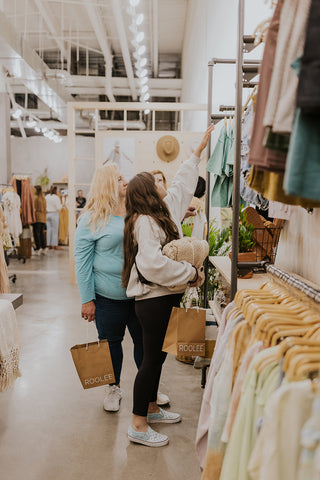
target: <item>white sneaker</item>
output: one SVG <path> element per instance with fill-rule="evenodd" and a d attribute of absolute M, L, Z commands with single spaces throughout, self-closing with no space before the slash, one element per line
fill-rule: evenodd
<path fill-rule="evenodd" d="M 156 402 L 158 406 L 162 406 L 167 405 L 170 403 L 170 400 L 168 396 L 158 391 L 157 400 L 157 402 Z"/>
<path fill-rule="evenodd" d="M 33 250 L 33 255 L 36 256 L 40 256 L 40 249 L 36 250 Z"/>
<path fill-rule="evenodd" d="M 104 400 L 103 405 L 104 410 L 114 412 L 118 411 L 120 406 L 120 402 L 122 397 L 122 392 L 120 388 L 118 386 L 114 385 L 107 385 L 106 388 L 106 395 Z"/>
<path fill-rule="evenodd" d="M 41 254 L 43 255 L 47 255 L 47 251 L 48 253 L 47 248 L 43 248 L 42 250 L 41 248 Z"/>

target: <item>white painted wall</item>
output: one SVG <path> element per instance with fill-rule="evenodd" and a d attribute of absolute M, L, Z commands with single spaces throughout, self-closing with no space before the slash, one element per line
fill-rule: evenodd
<path fill-rule="evenodd" d="M 12 173 L 31 174 L 33 184 L 36 184 L 36 179 L 40 173 L 42 174 L 47 167 L 50 183 L 60 181 L 62 177 L 68 176 L 68 154 L 67 137 L 63 138 L 62 142 L 57 144 L 42 136 L 37 137 L 30 137 L 25 139 L 20 137 L 11 138 Z M 90 183 L 95 167 L 95 139 L 90 137 L 78 137 L 76 153 L 80 158 L 87 158 L 84 160 L 79 160 L 78 164 L 77 181 L 80 184 L 76 188 L 81 188 L 86 195 L 89 188 L 87 185 L 80 185 L 82 183 L 86 184 Z M 93 160 L 86 160 L 91 157 Z"/>
<path fill-rule="evenodd" d="M 235 58 L 237 49 L 237 10 L 238 0 L 189 0 L 188 14 L 186 24 L 182 63 L 182 70 L 183 84 L 181 101 L 195 103 L 207 103 L 208 95 L 208 62 L 212 57 L 225 58 Z M 217 112 L 220 104 L 235 105 L 235 85 L 236 75 L 235 66 L 225 65 L 219 65 L 214 68 L 213 112 Z M 266 4 L 264 0 L 246 0 L 245 19 L 245 34 L 252 34 L 259 23 L 271 16 L 272 10 Z M 193 131 L 203 130 L 206 126 L 208 120 L 205 114 L 199 112 L 185 114 L 185 129 Z M 247 58 L 261 58 L 262 51 L 260 47 L 254 54 L 247 55 Z"/>

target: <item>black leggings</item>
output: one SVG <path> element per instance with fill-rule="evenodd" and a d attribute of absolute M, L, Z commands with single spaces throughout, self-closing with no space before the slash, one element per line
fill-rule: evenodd
<path fill-rule="evenodd" d="M 135 302 L 135 311 L 142 327 L 143 343 L 143 360 L 135 380 L 134 387 L 134 393 L 133 414 L 145 417 L 147 414 L 149 402 L 155 402 L 157 398 L 158 388 L 161 374 L 162 366 L 166 358 L 167 354 L 161 351 L 171 312 L 173 306 L 179 307 L 182 294 L 173 294 L 170 295 L 143 300 Z"/>

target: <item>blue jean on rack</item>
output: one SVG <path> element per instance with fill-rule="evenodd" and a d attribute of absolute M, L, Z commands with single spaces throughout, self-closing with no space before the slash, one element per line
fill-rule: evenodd
<path fill-rule="evenodd" d="M 127 326 L 134 344 L 134 359 L 138 370 L 141 364 L 143 356 L 142 333 L 141 327 L 138 319 L 135 313 L 135 304 L 133 299 L 123 300 L 115 300 L 104 297 L 100 295 L 96 294 L 96 300 L 94 301 L 96 309 L 95 316 L 96 326 L 98 333 L 99 340 L 108 339 L 115 377 L 115 384 L 118 385 L 120 381 L 123 359 L 122 341 L 124 337 Z"/>

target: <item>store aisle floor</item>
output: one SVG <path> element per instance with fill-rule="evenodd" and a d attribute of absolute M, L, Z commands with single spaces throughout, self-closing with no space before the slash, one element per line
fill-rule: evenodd
<path fill-rule="evenodd" d="M 124 343 L 125 355 L 122 379 L 123 398 L 119 413 L 108 413 L 103 410 L 104 387 L 83 390 L 75 371 L 69 350 L 73 344 L 86 342 L 87 326 L 80 316 L 80 299 L 76 285 L 69 284 L 68 250 L 51 252 L 47 257 L 34 257 L 23 264 L 15 260 L 10 261 L 9 270 L 17 274 L 17 281 L 12 287 L 12 292 L 23 292 L 25 304 L 16 311 L 21 334 L 22 344 L 20 363 L 22 376 L 10 391 L 0 393 L 0 462 L 1 480 L 80 480 L 85 479 L 106 480 L 197 480 L 201 477 L 195 450 L 194 443 L 202 393 L 200 386 L 200 371 L 179 362 L 169 355 L 163 371 L 161 390 L 171 397 L 171 409 L 182 414 L 183 420 L 181 424 L 157 426 L 158 431 L 168 434 L 170 439 L 169 445 L 161 448 L 150 448 L 129 443 L 126 433 L 131 416 L 132 400 L 132 386 L 136 371 L 133 360 L 131 339 L 127 336 Z M 90 341 L 95 340 L 95 329 L 91 324 L 89 332 Z"/>

